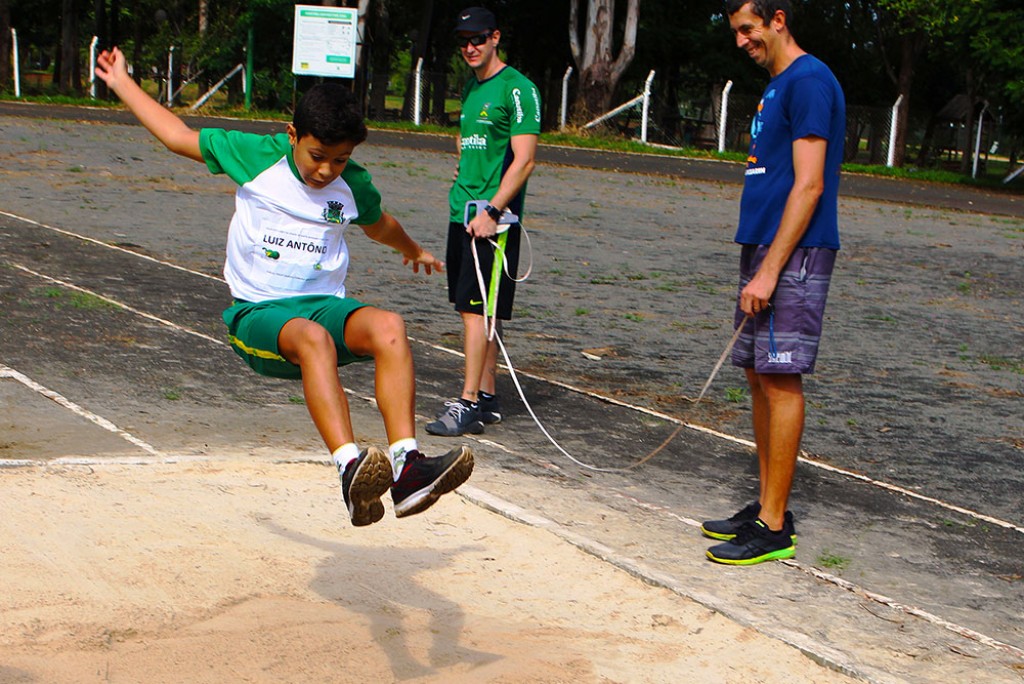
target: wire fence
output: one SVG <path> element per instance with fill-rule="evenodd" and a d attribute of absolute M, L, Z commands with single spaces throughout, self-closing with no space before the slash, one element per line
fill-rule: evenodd
<path fill-rule="evenodd" d="M 732 92 L 732 82 L 713 90 L 702 104 L 659 102 L 655 71 L 650 72 L 642 88 L 627 100 L 588 122 L 574 122 L 575 129 L 653 145 L 746 153 L 750 143 L 750 126 L 761 94 Z M 368 115 L 373 119 L 407 121 L 417 125 L 457 126 L 460 88 L 448 71 L 430 71 L 420 59 L 403 79 L 392 74 L 367 75 Z M 190 73 L 183 56 L 170 49 L 165 64 L 150 65 L 147 77 L 156 84 L 158 100 L 169 106 L 187 106 L 196 111 L 223 89 L 234 102 L 249 82 L 241 63 L 225 74 Z M 848 105 L 845 161 L 876 165 L 893 165 L 894 126 L 897 103 L 890 108 Z M 567 129 L 574 98 L 573 68 L 569 66 L 563 74 L 548 74 L 536 84 L 541 89 L 545 130 Z M 946 137 L 935 143 L 936 155 L 953 155 L 967 149 L 963 125 L 957 130 L 944 129 L 940 134 Z M 96 83 L 91 73 L 97 56 L 95 38 L 87 50 L 89 94 L 96 97 Z M 21 97 L 22 81 L 16 58 L 14 62 L 16 96 Z M 17 55 L 16 32 L 12 29 L 15 59 Z M 198 89 L 196 80 L 203 77 L 204 87 Z"/>

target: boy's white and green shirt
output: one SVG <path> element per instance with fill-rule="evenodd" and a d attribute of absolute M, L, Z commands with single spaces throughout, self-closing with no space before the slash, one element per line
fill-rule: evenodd
<path fill-rule="evenodd" d="M 254 302 L 310 294 L 345 296 L 345 280 L 349 263 L 349 252 L 343 233 L 349 224 L 369 225 L 378 221 L 382 214 L 380 194 L 372 183 L 370 173 L 351 159 L 340 177 L 324 188 L 312 188 L 304 183 L 296 170 L 287 134 L 263 135 L 208 128 L 200 131 L 200 150 L 207 166 L 213 174 L 224 173 L 239 185 L 235 195 L 235 211 L 229 227 L 224 274 L 234 298 Z"/>

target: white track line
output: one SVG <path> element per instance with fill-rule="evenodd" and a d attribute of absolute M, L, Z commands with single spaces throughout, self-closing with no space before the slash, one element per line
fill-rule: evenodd
<path fill-rule="evenodd" d="M 1024 650 L 946 620 L 931 613 L 870 591 L 841 578 L 791 560 L 783 560 L 785 564 L 865 598 L 919 618 L 982 644 L 1024 658 Z M 657 418 L 753 448 L 755 443 L 701 426 L 688 423 L 653 410 L 633 405 L 558 381 L 527 373 L 521 373 L 527 377 Z M 161 456 L 156 449 L 122 430 L 105 419 L 89 412 L 14 370 L 0 364 L 0 377 L 12 377 L 76 413 L 119 435 L 154 455 Z M 801 457 L 801 462 L 853 478 L 970 516 L 1024 533 L 1024 528 L 966 509 L 846 470 Z M 94 292 L 39 273 L 18 264 L 13 264 L 19 269 L 41 278 L 97 297 L 150 320 L 221 345 L 225 342 L 136 309 Z M 504 511 L 520 511 L 516 513 L 503 513 L 530 525 L 543 527 L 558 526 L 553 521 L 523 512 L 518 507 L 506 502 Z M 150 463 L 147 459 L 97 460 L 70 458 L 48 462 L 61 465 L 89 465 Z M 662 586 L 667 586 L 651 573 L 640 571 L 636 563 L 620 560 L 601 554 L 602 558 L 633 574 L 641 574 L 647 579 Z M 493 510 L 497 510 L 493 503 L 494 498 L 474 488 L 462 496 Z M 94 243 L 167 265 L 192 274 L 220 280 L 194 271 L 87 238 L 81 238 Z M 435 350 L 461 356 L 459 352 L 414 338 L 409 339 Z M 0 466 L 38 465 L 36 461 L 0 461 Z M 672 514 L 676 519 L 693 526 L 700 526 L 696 520 Z M 590 548 L 595 542 L 582 545 L 565 535 L 558 535 L 581 548 Z M 509 451 L 500 444 L 480 439 L 482 443 Z M 634 499 L 635 504 L 651 508 L 656 508 Z M 66 231 L 53 229 L 73 237 L 82 237 Z M 50 227 L 33 221 L 28 222 L 46 228 Z M 22 220 L 16 216 L 0 211 L 4 215 Z"/>
<path fill-rule="evenodd" d="M 847 580 L 809 565 L 805 565 L 793 559 L 785 559 L 780 562 L 863 598 L 886 606 L 903 613 L 914 616 L 964 637 L 1003 651 L 1020 658 L 1024 659 L 1024 650 L 971 629 L 948 621 L 941 617 L 917 607 L 902 603 L 890 597 L 869 590 Z M 672 518 L 696 529 L 701 528 L 701 522 L 677 514 L 666 507 L 642 501 L 632 496 L 615 491 L 613 495 L 628 502 L 634 506 L 650 512 Z"/>
<path fill-rule="evenodd" d="M 161 453 L 151 445 L 123 430 L 108 420 L 83 408 L 56 392 L 47 388 L 8 366 L 0 363 L 0 378 L 12 378 L 32 390 L 64 407 L 79 416 L 117 435 L 154 456 L 160 457 Z"/>
<path fill-rule="evenodd" d="M 142 311 L 91 290 L 73 284 L 63 280 L 40 273 L 17 263 L 11 262 L 13 267 L 39 278 L 59 285 L 63 287 L 87 294 L 102 300 L 139 316 L 182 332 L 196 336 L 208 341 L 223 345 L 228 345 L 225 341 L 204 334 L 179 325 L 167 320 Z"/>
<path fill-rule="evenodd" d="M 877 480 L 856 472 L 830 465 L 815 459 L 803 451 L 798 460 L 807 465 L 867 483 L 871 485 L 1001 527 L 1024 534 L 1024 527 L 886 482 Z M 556 380 L 525 372 L 519 372 L 524 376 L 611 404 L 649 415 L 677 425 L 751 448 L 756 446 L 753 442 L 702 426 L 689 423 L 668 415 L 643 407 L 634 405 Z M 62 229 L 0 210 L 1 215 L 65 235 L 160 264 L 194 275 L 224 283 L 222 278 L 212 276 Z M 69 284 L 65 286 L 93 295 L 122 307 L 131 312 L 171 327 L 225 346 L 225 341 L 216 339 L 130 307 L 98 294 Z M 410 337 L 410 340 L 438 351 L 462 357 L 461 353 L 436 344 Z M 56 283 L 63 282 L 35 272 L 16 264 L 20 269 Z"/>
<path fill-rule="evenodd" d="M 800 570 L 816 578 L 830 583 L 854 594 L 889 607 L 906 614 L 914 616 L 959 635 L 995 649 L 1001 650 L 1018 658 L 1024 659 L 1024 649 L 1008 644 L 966 627 L 948 621 L 941 617 L 917 607 L 905 604 L 881 594 L 873 592 L 842 578 L 823 571 L 815 567 L 802 564 L 792 559 L 786 559 L 779 562 Z"/>
<path fill-rule="evenodd" d="M 856 472 L 838 467 L 816 460 L 805 451 L 797 460 L 807 465 L 867 483 L 877 487 L 947 509 L 961 514 L 1024 534 L 1024 527 L 997 518 L 931 497 L 897 485 L 877 480 Z M 737 437 L 703 426 L 686 422 L 674 417 L 645 407 L 637 406 L 556 380 L 522 371 L 516 371 L 521 375 L 608 403 L 633 410 L 702 433 L 754 449 L 757 445 L 749 440 Z M 439 351 L 462 356 L 460 353 L 426 341 L 410 338 L 419 343 Z"/>
<path fill-rule="evenodd" d="M 0 216 L 4 216 L 49 230 L 67 236 L 113 250 L 118 251 L 149 261 L 205 278 L 223 282 L 223 279 L 199 272 L 134 251 L 89 237 L 35 221 L 31 219 L 0 210 Z"/>

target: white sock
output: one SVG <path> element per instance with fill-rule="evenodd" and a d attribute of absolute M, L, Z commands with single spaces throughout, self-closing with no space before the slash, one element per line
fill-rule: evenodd
<path fill-rule="evenodd" d="M 357 458 L 360 452 L 358 446 L 353 442 L 349 442 L 336 449 L 332 454 L 332 459 L 339 471 L 343 473 L 348 464 Z"/>
<path fill-rule="evenodd" d="M 418 450 L 418 445 L 415 438 L 401 439 L 390 445 L 389 450 L 389 454 L 392 464 L 394 479 L 398 480 L 404 466 L 407 453 L 414 450 Z"/>

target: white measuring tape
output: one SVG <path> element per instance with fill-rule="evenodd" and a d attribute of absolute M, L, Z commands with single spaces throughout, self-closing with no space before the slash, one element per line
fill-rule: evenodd
<path fill-rule="evenodd" d="M 574 457 L 555 440 L 539 419 L 528 401 L 500 335 L 496 333 L 497 321 L 496 312 L 500 278 L 503 273 L 516 283 L 526 281 L 533 267 L 532 249 L 526 229 L 520 224 L 521 233 L 526 237 L 529 259 L 529 266 L 523 276 L 517 279 L 508 270 L 508 263 L 504 251 L 504 240 L 501 244 L 490 238 L 485 239 L 495 248 L 495 262 L 492 272 L 490 294 L 485 286 L 476 243 L 479 238 L 471 238 L 471 249 L 474 259 L 477 281 L 482 301 L 483 321 L 488 341 L 495 340 L 501 352 L 519 396 L 531 417 L 544 435 L 565 457 L 582 468 L 602 472 L 623 472 L 643 464 L 663 449 L 682 429 L 682 424 L 655 449 L 642 459 L 625 467 L 617 468 L 603 468 L 585 463 Z M 700 395 L 694 403 L 702 398 L 738 337 L 742 324 L 733 336 L 707 381 Z M 478 212 L 482 212 L 488 204 L 486 200 L 467 201 L 464 217 L 464 225 L 468 228 L 470 221 Z M 519 222 L 519 218 L 506 209 L 498 223 L 498 234 L 506 233 L 511 225 Z M 499 256 L 502 266 L 497 267 Z"/>

